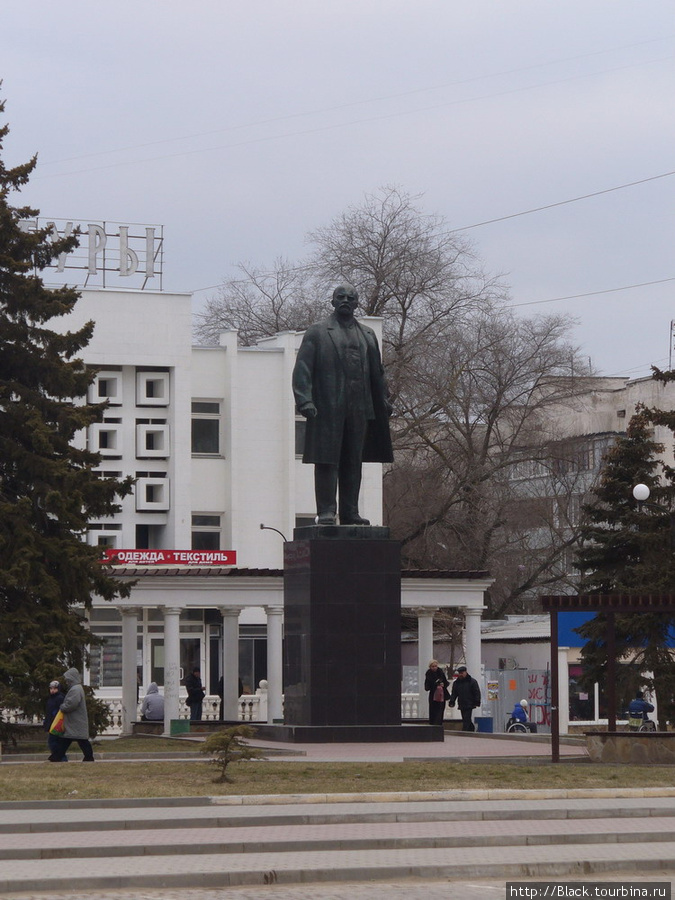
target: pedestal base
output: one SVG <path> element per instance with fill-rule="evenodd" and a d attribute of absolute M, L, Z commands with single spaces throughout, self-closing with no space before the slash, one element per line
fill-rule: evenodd
<path fill-rule="evenodd" d="M 444 734 L 442 726 L 433 726 L 426 724 L 396 725 L 388 726 L 324 726 L 261 725 L 250 723 L 255 728 L 255 739 L 260 740 L 294 743 L 370 743 L 443 742 Z"/>
<path fill-rule="evenodd" d="M 285 620 L 284 660 L 285 726 L 329 727 L 358 726 L 401 726 L 401 686 L 400 549 L 398 542 L 388 540 L 388 529 L 359 526 L 318 526 L 295 530 L 295 535 L 308 534 L 311 539 L 290 541 L 285 546 L 284 599 Z"/>

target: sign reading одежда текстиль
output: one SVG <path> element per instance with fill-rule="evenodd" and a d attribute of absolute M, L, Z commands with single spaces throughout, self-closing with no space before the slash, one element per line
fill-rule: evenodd
<path fill-rule="evenodd" d="M 104 552 L 103 561 L 113 565 L 136 566 L 178 565 L 183 566 L 236 566 L 236 550 L 185 550 L 149 549 L 120 549 L 106 548 Z"/>

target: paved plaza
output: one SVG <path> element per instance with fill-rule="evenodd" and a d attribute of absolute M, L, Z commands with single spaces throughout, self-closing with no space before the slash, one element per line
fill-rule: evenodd
<path fill-rule="evenodd" d="M 458 790 L 291 796 L 230 796 L 153 800 L 0 802 L 0 897 L 4 900 L 254 900 L 402 900 L 506 898 L 506 881 L 562 881 L 669 882 L 675 877 L 675 788 L 536 790 L 532 774 L 523 790 Z M 551 758 L 548 739 L 508 738 L 503 736 L 448 734 L 444 743 L 369 744 L 256 744 L 286 754 L 289 761 L 402 761 L 416 759 L 543 762 Z M 560 746 L 565 765 L 584 765 L 585 744 L 573 740 Z M 107 766 L 105 750 L 98 765 Z M 46 765 L 42 760 L 21 765 Z"/>

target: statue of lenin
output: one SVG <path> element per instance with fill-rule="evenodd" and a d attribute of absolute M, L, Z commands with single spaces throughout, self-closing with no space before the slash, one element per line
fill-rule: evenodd
<path fill-rule="evenodd" d="M 362 462 L 392 462 L 393 455 L 388 421 L 391 410 L 377 338 L 372 329 L 362 325 L 355 319 L 354 312 L 358 304 L 358 293 L 352 285 L 344 284 L 334 290 L 332 302 L 335 311 L 324 320 L 309 327 L 302 340 L 293 373 L 293 388 L 297 409 L 307 419 L 303 463 L 315 464 L 315 489 L 318 525 L 335 525 L 338 511 L 337 498 L 339 494 L 339 520 L 341 525 L 370 525 L 369 521 L 359 515 L 358 505 Z"/>

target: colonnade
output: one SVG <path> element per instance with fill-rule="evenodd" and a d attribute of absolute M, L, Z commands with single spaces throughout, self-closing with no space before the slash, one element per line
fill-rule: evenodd
<path fill-rule="evenodd" d="M 239 617 L 243 607 L 229 605 L 217 607 L 222 617 L 222 649 L 221 670 L 223 674 L 223 704 L 222 719 L 235 722 L 238 717 L 239 681 Z M 142 608 L 137 606 L 119 606 L 122 619 L 122 730 L 125 735 L 131 733 L 137 710 L 137 630 Z M 170 734 L 171 721 L 179 717 L 180 665 L 180 615 L 184 608 L 176 605 L 161 607 L 164 619 L 164 734 Z M 283 606 L 265 606 L 267 620 L 268 723 L 282 720 L 283 711 L 283 665 L 282 660 L 283 624 Z M 433 620 L 440 607 L 424 607 L 410 609 L 418 618 L 418 665 L 419 709 L 421 714 L 425 707 L 424 679 L 429 660 L 433 657 Z M 470 674 L 480 678 L 481 666 L 481 607 L 455 607 L 464 613 L 465 619 L 464 657 Z"/>
<path fill-rule="evenodd" d="M 142 608 L 135 606 L 119 606 L 122 619 L 122 734 L 131 734 L 137 711 L 137 630 Z M 223 674 L 223 719 L 233 721 L 238 720 L 239 678 L 239 618 L 242 607 L 227 605 L 218 608 L 222 618 L 222 649 L 221 670 Z M 164 619 L 164 735 L 170 734 L 172 720 L 179 718 L 180 664 L 180 615 L 183 610 L 180 606 L 161 607 Z M 282 670 L 283 606 L 267 606 L 267 670 L 268 692 L 268 723 L 281 719 L 283 707 Z"/>
<path fill-rule="evenodd" d="M 418 624 L 418 681 L 419 699 L 418 704 L 419 714 L 422 718 L 427 698 L 424 688 L 424 681 L 429 661 L 434 658 L 433 643 L 433 625 L 434 615 L 439 611 L 438 607 L 424 607 L 408 610 L 417 616 Z M 464 647 L 465 663 L 470 674 L 479 679 L 481 671 L 481 633 L 480 626 L 482 607 L 458 607 L 465 615 L 465 638 Z"/>

